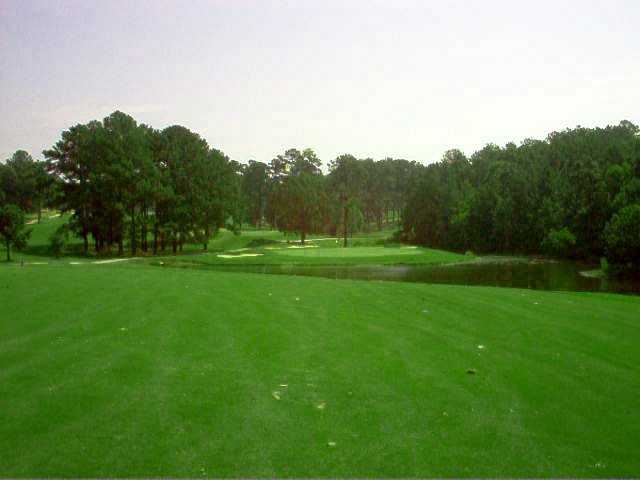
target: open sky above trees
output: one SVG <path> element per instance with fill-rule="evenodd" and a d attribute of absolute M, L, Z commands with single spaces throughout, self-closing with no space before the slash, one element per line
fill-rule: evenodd
<path fill-rule="evenodd" d="M 490 142 L 501 144 L 528 137 L 544 138 L 549 132 L 569 127 L 615 125 L 623 118 L 640 124 L 640 35 L 640 3 L 633 0 L 608 2 L 605 9 L 600 1 L 535 2 L 301 1 L 170 1 L 108 2 L 3 0 L 0 5 L 0 158 L 4 159 L 20 148 L 35 155 L 54 144 L 69 125 L 89 122 L 119 110 L 133 115 L 138 121 L 161 129 L 174 124 L 185 125 L 241 163 L 253 159 L 265 162 L 292 146 L 310 146 L 321 159 L 332 159 L 348 151 L 359 158 L 391 156 L 426 163 L 438 161 L 446 150 L 459 147 L 468 156 Z"/>

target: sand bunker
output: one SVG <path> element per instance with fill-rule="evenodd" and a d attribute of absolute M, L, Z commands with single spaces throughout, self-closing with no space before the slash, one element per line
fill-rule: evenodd
<path fill-rule="evenodd" d="M 255 257 L 265 255 L 261 253 L 248 253 L 246 254 L 234 255 L 218 254 L 217 257 L 222 258 L 228 259 L 246 257 Z"/>
<path fill-rule="evenodd" d="M 292 249 L 296 249 L 313 248 L 319 248 L 319 246 L 317 245 L 293 245 L 286 248 Z"/>
<path fill-rule="evenodd" d="M 120 262 L 132 260 L 137 259 L 135 258 L 116 258 L 118 259 L 114 259 L 95 261 L 91 263 L 98 264 L 104 264 Z"/>

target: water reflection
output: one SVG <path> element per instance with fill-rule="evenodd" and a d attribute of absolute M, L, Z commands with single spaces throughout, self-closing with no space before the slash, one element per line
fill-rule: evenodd
<path fill-rule="evenodd" d="M 209 267 L 217 270 L 272 274 L 300 275 L 339 279 L 379 280 L 446 284 L 479 285 L 547 290 L 589 291 L 628 293 L 640 293 L 640 278 L 616 278 L 598 277 L 588 273 L 596 267 L 572 262 L 552 262 L 526 261 L 518 262 L 484 261 L 462 264 L 433 266 L 419 265 L 367 266 L 313 266 L 291 265 L 221 266 Z"/>

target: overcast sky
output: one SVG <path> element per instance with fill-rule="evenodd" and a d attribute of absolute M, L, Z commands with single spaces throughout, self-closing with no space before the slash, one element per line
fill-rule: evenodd
<path fill-rule="evenodd" d="M 313 147 L 325 163 L 342 152 L 375 159 L 391 156 L 429 163 L 438 160 L 446 149 L 457 147 L 469 154 L 489 142 L 503 144 L 569 127 L 616 124 L 624 118 L 640 124 L 640 0 L 618 1 L 354 1 L 183 0 L 167 1 L 58 1 L 0 0 L 0 160 L 20 148 L 38 157 L 58 139 L 63 129 L 121 110 L 157 128 L 179 123 L 198 133 L 233 159 L 267 161 L 289 147 Z"/>

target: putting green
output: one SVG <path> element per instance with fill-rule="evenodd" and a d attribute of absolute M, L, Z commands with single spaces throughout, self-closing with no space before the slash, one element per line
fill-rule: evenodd
<path fill-rule="evenodd" d="M 301 257 L 322 258 L 353 258 L 382 257 L 392 255 L 407 255 L 414 256 L 423 253 L 420 249 L 399 248 L 371 247 L 335 248 L 293 248 L 289 247 L 274 251 L 275 254 L 281 255 Z"/>

